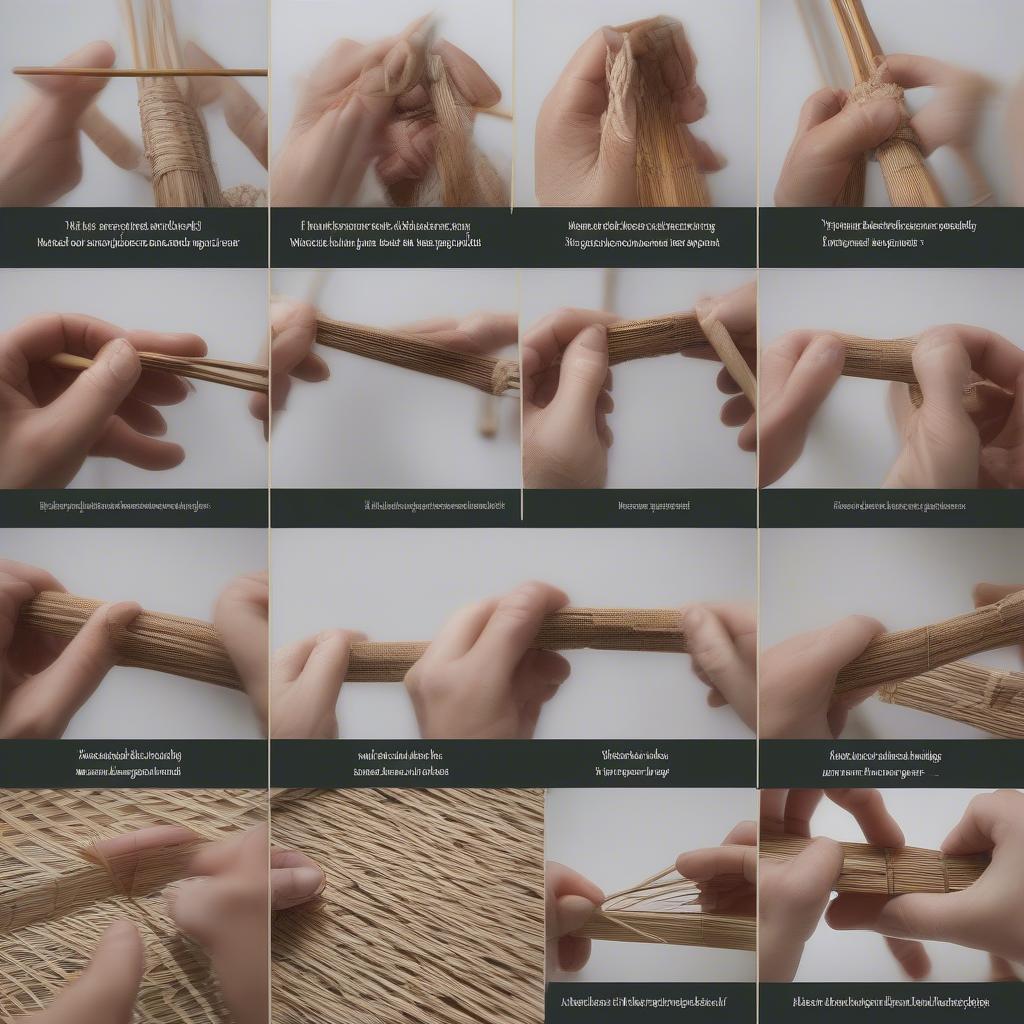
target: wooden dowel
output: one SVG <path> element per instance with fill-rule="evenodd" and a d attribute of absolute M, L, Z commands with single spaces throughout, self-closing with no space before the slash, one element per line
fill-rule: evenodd
<path fill-rule="evenodd" d="M 20 76 L 52 76 L 113 78 L 168 77 L 267 77 L 269 70 L 258 68 L 222 68 L 216 67 L 202 68 L 105 68 L 22 66 L 13 68 L 13 74 Z"/>
<path fill-rule="evenodd" d="M 708 317 L 701 321 L 701 326 L 711 346 L 722 361 L 723 365 L 750 403 L 756 410 L 757 398 L 757 384 L 754 374 L 742 353 L 738 349 L 728 331 L 720 321 L 712 317 Z"/>

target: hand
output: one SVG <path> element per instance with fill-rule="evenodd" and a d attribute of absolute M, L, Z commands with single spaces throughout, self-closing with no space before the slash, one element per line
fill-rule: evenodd
<path fill-rule="evenodd" d="M 269 395 L 254 394 L 250 399 L 249 406 L 251 414 L 263 423 L 265 435 L 269 432 L 271 409 L 275 415 L 283 410 L 291 388 L 292 378 L 309 382 L 322 382 L 330 378 L 330 368 L 322 357 L 313 351 L 317 336 L 317 310 L 309 304 L 284 298 L 273 298 L 270 307 L 271 340 L 269 358 L 264 349 L 264 362 L 268 359 L 271 371 Z"/>
<path fill-rule="evenodd" d="M 543 704 L 552 697 L 571 672 L 569 662 L 557 652 L 530 648 L 545 617 L 569 603 L 565 593 L 542 582 L 524 583 L 502 597 L 472 604 L 453 614 L 405 678 L 423 738 L 527 739 L 533 736 Z"/>
<path fill-rule="evenodd" d="M 156 439 L 166 433 L 166 423 L 155 407 L 182 402 L 191 391 L 183 380 L 173 375 L 141 369 L 137 351 L 151 351 L 177 355 L 205 355 L 207 345 L 194 335 L 130 331 L 88 316 L 51 314 L 32 318 L 0 336 L 0 488 L 60 488 L 69 484 L 89 455 L 111 457 L 150 471 L 174 468 L 185 459 L 182 447 Z M 92 366 L 82 371 L 53 367 L 48 359 L 64 352 L 94 359 Z"/>
<path fill-rule="evenodd" d="M 277 739 L 334 739 L 338 737 L 336 707 L 342 685 L 347 672 L 352 643 L 366 638 L 363 634 L 336 630 L 329 630 L 280 649 L 274 655 L 271 672 L 272 708 L 272 738 Z"/>
<path fill-rule="evenodd" d="M 576 972 L 582 969 L 590 959 L 592 939 L 575 936 L 572 933 L 585 925 L 605 900 L 603 892 L 592 882 L 566 866 L 553 861 L 547 861 L 545 873 L 546 958 L 549 971 L 556 967 L 566 972 Z"/>
<path fill-rule="evenodd" d="M 680 875 L 698 884 L 700 894 L 699 903 L 702 911 L 742 916 L 755 917 L 757 907 L 757 875 L 758 871 L 757 826 L 753 821 L 745 821 L 737 824 L 727 835 L 721 845 L 680 854 L 676 861 L 676 869 Z"/>
<path fill-rule="evenodd" d="M 620 108 L 610 107 L 606 77 L 607 53 L 618 54 L 623 46 L 623 30 L 605 27 L 594 33 L 575 53 L 541 108 L 536 128 L 535 163 L 536 194 L 541 206 L 636 207 L 639 203 L 636 180 L 637 139 L 636 92 L 628 91 Z M 671 104 L 681 132 L 689 134 L 687 126 L 705 116 L 706 96 L 696 82 L 696 59 L 681 26 L 675 19 L 665 19 L 674 40 L 674 52 L 661 71 L 666 82 L 672 84 Z M 725 164 L 705 143 L 691 139 L 700 170 L 711 173 Z"/>
<path fill-rule="evenodd" d="M 711 317 L 718 320 L 728 331 L 738 349 L 756 376 L 757 372 L 757 282 L 751 282 L 720 296 L 703 300 L 697 303 L 696 312 L 701 321 Z M 723 367 L 717 378 L 717 386 L 720 392 L 731 397 L 722 405 L 721 422 L 728 427 L 741 427 L 737 443 L 741 450 L 753 452 L 757 447 L 757 430 L 755 410 L 727 369 Z M 719 357 L 710 344 L 686 347 L 683 351 L 684 356 L 719 361 Z"/>
<path fill-rule="evenodd" d="M 1002 791 L 972 798 L 963 817 L 943 843 L 940 850 L 949 857 L 991 852 L 991 862 L 979 879 L 965 890 L 946 894 L 916 893 L 891 897 L 841 893 L 829 909 L 826 921 L 837 930 L 871 930 L 889 936 L 907 939 L 932 939 L 983 950 L 1012 961 L 1024 961 L 1024 889 L 1021 885 L 1020 866 L 1024 851 L 1024 795 L 1017 791 Z"/>
<path fill-rule="evenodd" d="M 775 192 L 775 206 L 823 207 L 835 205 L 846 181 L 857 161 L 868 152 L 876 148 L 896 131 L 902 119 L 901 105 L 894 99 L 886 97 L 872 99 L 865 103 L 851 102 L 844 91 L 825 88 L 810 96 L 800 112 L 796 135 L 786 157 Z"/>
<path fill-rule="evenodd" d="M 214 624 L 238 673 L 244 689 L 251 702 L 265 735 L 268 727 L 268 644 L 269 588 L 268 576 L 266 572 L 244 575 L 230 582 L 218 597 L 214 612 Z"/>
<path fill-rule="evenodd" d="M 43 590 L 64 591 L 64 587 L 46 571 L 17 562 L 0 559 L 0 739 L 31 738 L 57 739 L 62 736 L 74 715 L 95 691 L 118 659 L 111 633 L 112 629 L 127 627 L 142 610 L 138 604 L 125 602 L 103 605 L 96 609 L 73 639 L 66 641 L 28 629 L 19 620 L 22 606 Z"/>
<path fill-rule="evenodd" d="M 975 608 L 993 604 L 1006 597 L 1024 590 L 1024 584 L 1000 584 L 985 582 L 979 582 L 973 589 L 972 595 Z M 1020 645 L 1019 651 L 1020 657 L 1024 662 L 1024 644 Z"/>
<path fill-rule="evenodd" d="M 526 333 L 521 345 L 524 478 L 527 488 L 601 488 L 606 483 L 608 451 L 614 440 L 606 418 L 615 406 L 611 396 L 612 377 L 608 362 L 607 326 L 619 318 L 596 311 L 565 309 L 545 317 Z"/>
<path fill-rule="evenodd" d="M 0 206 L 46 206 L 56 201 L 80 183 L 82 172 L 79 121 L 106 85 L 108 79 L 70 76 L 41 76 L 33 78 L 34 95 L 0 128 Z M 65 58 L 59 66 L 87 66 L 104 68 L 114 66 L 115 54 L 108 42 L 93 42 Z"/>
<path fill-rule="evenodd" d="M 24 1019 L 32 1024 L 131 1024 L 135 1017 L 135 1006 L 145 967 L 144 945 L 136 927 L 127 920 L 119 920 L 109 926 L 96 946 L 90 963 L 83 973 L 66 987 L 45 1010 L 30 1015 Z"/>
<path fill-rule="evenodd" d="M 759 474 L 761 487 L 766 487 L 778 480 L 796 463 L 802 453 L 813 418 L 841 375 L 846 355 L 845 344 L 834 334 L 794 330 L 763 350 L 761 362 L 759 444 Z M 741 432 L 741 445 L 745 436 Z"/>
<path fill-rule="evenodd" d="M 873 694 L 878 687 L 867 687 L 835 699 L 834 688 L 839 671 L 862 652 L 884 628 L 877 620 L 862 616 L 850 616 L 829 627 L 793 637 L 769 649 L 762 655 L 760 667 L 760 736 L 769 739 L 832 739 L 841 736 L 850 710 Z"/>
<path fill-rule="evenodd" d="M 707 700 L 709 706 L 715 708 L 731 705 L 743 722 L 753 731 L 757 724 L 757 623 L 753 606 L 741 604 L 696 604 L 683 608 L 683 626 L 694 672 L 709 689 Z"/>

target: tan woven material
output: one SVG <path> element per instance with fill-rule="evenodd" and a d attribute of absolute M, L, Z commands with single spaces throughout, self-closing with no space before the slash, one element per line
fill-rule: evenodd
<path fill-rule="evenodd" d="M 0 790 L 0 1019 L 32 1013 L 47 1005 L 85 967 L 100 936 L 113 921 L 126 918 L 138 926 L 146 946 L 146 967 L 133 1020 L 145 1024 L 228 1024 L 229 1019 L 205 954 L 168 919 L 161 890 L 183 876 L 187 859 L 200 845 L 172 847 L 118 863 L 100 859 L 90 850 L 97 841 L 153 825 L 177 824 L 197 834 L 197 843 L 224 838 L 266 820 L 265 793 L 243 791 L 111 790 Z"/>
<path fill-rule="evenodd" d="M 863 688 L 901 680 L 920 675 L 973 654 L 1024 642 L 1024 591 L 1019 591 L 995 603 L 935 624 L 897 632 L 882 634 L 871 641 L 865 651 L 840 671 L 835 689 L 837 695 Z"/>
<path fill-rule="evenodd" d="M 706 182 L 696 159 L 693 140 L 685 126 L 681 125 L 673 109 L 672 88 L 680 84 L 666 82 L 663 71 L 665 62 L 674 60 L 674 34 L 682 31 L 679 22 L 672 18 L 661 17 L 627 24 L 616 28 L 624 35 L 623 45 L 617 54 L 608 53 L 607 73 L 609 109 L 602 132 L 622 132 L 622 109 L 627 91 L 634 91 L 636 104 L 636 178 L 639 203 L 641 207 L 705 207 L 711 204 Z"/>
<path fill-rule="evenodd" d="M 884 702 L 910 708 L 967 724 L 1004 738 L 1024 739 L 1024 673 L 1005 672 L 965 662 L 954 662 L 921 675 L 882 686 L 877 695 Z"/>
<path fill-rule="evenodd" d="M 607 327 L 610 366 L 637 359 L 650 358 L 664 355 L 677 354 L 687 347 L 710 344 L 695 313 L 691 311 L 665 316 L 633 320 L 624 320 Z"/>
<path fill-rule="evenodd" d="M 636 651 L 686 652 L 686 639 L 681 627 L 681 613 L 675 609 L 570 608 L 549 615 L 541 627 L 533 647 L 550 650 L 589 649 Z M 413 642 L 357 642 L 352 646 L 347 675 L 348 681 L 401 682 L 430 645 L 427 641 Z"/>
<path fill-rule="evenodd" d="M 140 352 L 138 356 L 143 369 L 155 371 L 265 394 L 269 392 L 269 374 L 266 367 L 203 357 L 189 357 L 175 356 L 158 353 Z M 67 369 L 83 370 L 92 365 L 92 359 L 68 353 L 59 353 L 48 360 L 51 365 Z"/>
<path fill-rule="evenodd" d="M 909 847 L 892 849 L 844 841 L 841 845 L 844 856 L 843 870 L 833 888 L 839 892 L 893 895 L 912 893 L 948 893 L 965 889 L 979 879 L 989 862 L 987 855 L 965 856 L 947 856 L 939 851 Z M 776 862 L 788 862 L 804 850 L 813 840 L 795 835 L 761 833 L 759 854 L 761 859 Z"/>
<path fill-rule="evenodd" d="M 544 916 L 543 792 L 536 790 L 425 789 L 372 790 L 281 792 L 272 803 L 274 844 L 302 850 L 324 868 L 328 881 L 320 902 L 275 915 L 273 948 L 274 1024 L 400 1024 L 540 1024 L 543 1016 Z"/>
<path fill-rule="evenodd" d="M 706 912 L 701 908 L 701 894 L 698 884 L 679 874 L 673 866 L 628 889 L 609 896 L 588 923 L 572 934 L 582 937 L 602 940 L 658 943 L 753 951 L 755 947 L 756 921 L 754 917 Z"/>
<path fill-rule="evenodd" d="M 500 395 L 520 387 L 520 371 L 518 361 L 474 353 L 453 351 L 414 334 L 341 322 L 321 316 L 317 322 L 317 341 L 326 346 L 378 361 L 466 384 L 486 393 Z"/>
<path fill-rule="evenodd" d="M 242 688 L 237 672 L 213 624 L 194 619 L 144 610 L 129 627 L 111 626 L 118 655 L 118 664 L 167 673 L 231 688 Z M 22 606 L 21 622 L 30 628 L 68 639 L 76 636 L 93 611 L 105 602 L 60 592 L 44 591 Z"/>

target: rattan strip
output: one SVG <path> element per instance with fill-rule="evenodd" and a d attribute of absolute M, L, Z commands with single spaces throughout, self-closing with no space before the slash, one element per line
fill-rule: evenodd
<path fill-rule="evenodd" d="M 268 69 L 249 68 L 98 68 L 55 66 L 51 67 L 35 66 L 20 66 L 13 69 L 14 75 L 25 76 L 96 77 L 101 78 L 178 77 L 268 77 Z"/>
<path fill-rule="evenodd" d="M 705 913 L 668 913 L 633 911 L 599 912 L 584 926 L 573 934 L 579 937 L 602 940 L 653 943 L 736 950 L 754 950 L 756 943 L 756 920 L 751 917 Z"/>
<path fill-rule="evenodd" d="M 870 642 L 865 651 L 839 672 L 834 692 L 839 694 L 921 675 L 934 669 L 977 653 L 1024 642 L 1024 591 L 1019 591 L 991 604 L 935 624 L 880 635 Z"/>
<path fill-rule="evenodd" d="M 948 856 L 938 851 L 911 847 L 897 848 L 884 848 L 861 843 L 842 842 L 844 859 L 842 871 L 833 888 L 839 892 L 894 895 L 913 893 L 945 893 L 963 890 L 976 882 L 989 864 L 987 855 L 963 856 Z M 775 862 L 789 862 L 814 840 L 796 835 L 761 833 L 759 854 L 762 859 Z"/>
<path fill-rule="evenodd" d="M 702 321 L 701 326 L 709 343 L 722 362 L 725 368 L 753 408 L 757 408 L 757 385 L 755 375 L 744 357 L 735 344 L 730 334 L 722 322 L 711 316 Z"/>
<path fill-rule="evenodd" d="M 139 352 L 138 356 L 143 369 L 161 372 L 264 394 L 269 392 L 269 373 L 266 367 L 222 360 L 213 358 L 176 356 L 159 353 Z M 48 360 L 50 364 L 64 369 L 84 370 L 92 365 L 93 359 L 68 353 L 59 353 Z"/>
<path fill-rule="evenodd" d="M 0 1018 L 17 1017 L 43 1009 L 86 966 L 99 937 L 114 920 L 129 919 L 140 929 L 146 948 L 146 967 L 133 1020 L 139 1024 L 225 1024 L 228 1018 L 205 954 L 167 918 L 162 887 L 183 874 L 185 852 L 198 846 L 181 846 L 144 857 L 136 869 L 130 861 L 122 866 L 88 859 L 96 841 L 160 823 L 188 827 L 199 842 L 227 838 L 266 819 L 265 794 L 251 791 L 211 790 L 0 790 L 0 906 L 4 907 L 0 939 Z"/>
<path fill-rule="evenodd" d="M 570 607 L 554 613 L 544 620 L 533 647 L 554 650 L 588 649 L 631 651 L 686 652 L 686 639 L 681 627 L 681 614 L 676 609 L 574 608 Z M 361 642 L 353 644 L 348 666 L 347 679 L 354 682 L 400 682 L 428 648 L 429 642 Z"/>
<path fill-rule="evenodd" d="M 538 1024 L 543 1018 L 544 904 L 543 793 L 535 790 L 423 789 L 281 792 L 272 803 L 274 844 L 302 850 L 324 868 L 328 883 L 318 903 L 275 915 L 273 949 L 273 993 L 276 1024 L 343 1021 L 347 1024 L 428 1021 L 432 1024 Z"/>
<path fill-rule="evenodd" d="M 964 662 L 954 662 L 921 675 L 885 685 L 878 690 L 878 697 L 884 702 L 917 710 L 976 727 L 994 735 L 1007 738 L 1024 739 L 1024 673 L 1006 672 Z"/>

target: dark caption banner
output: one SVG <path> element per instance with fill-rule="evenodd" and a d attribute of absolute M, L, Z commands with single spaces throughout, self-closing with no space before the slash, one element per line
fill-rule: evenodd
<path fill-rule="evenodd" d="M 277 740 L 272 742 L 272 786 L 287 788 L 549 788 L 661 788 L 712 787 L 747 788 L 755 786 L 755 745 L 753 741 L 555 740 L 512 741 L 338 740 L 309 741 Z"/>
<path fill-rule="evenodd" d="M 196 267 L 267 268 L 268 251 L 268 210 L 255 208 L 228 209 L 72 208 L 0 208 L 0 266 L 38 268 L 131 267 Z"/>
<path fill-rule="evenodd" d="M 764 208 L 760 212 L 760 266 L 832 268 L 873 267 L 948 268 L 977 267 L 1024 267 L 1024 209 L 972 208 L 932 209 L 825 208 L 787 209 Z"/>
<path fill-rule="evenodd" d="M 259 489 L 214 490 L 46 490 L 0 491 L 0 521 L 7 527 L 144 528 L 176 527 L 213 528 L 266 528 L 268 521 L 267 491 Z"/>
<path fill-rule="evenodd" d="M 761 740 L 760 749 L 760 785 L 765 788 L 896 787 L 1016 788 L 1024 785 L 1024 741 L 991 739 L 987 740 L 907 740 L 878 741 Z"/>
<path fill-rule="evenodd" d="M 757 493 L 751 489 L 662 490 L 527 490 L 524 496 L 525 525 L 539 527 L 721 527 L 754 528 L 757 524 Z"/>
<path fill-rule="evenodd" d="M 268 747 L 265 740 L 144 740 L 8 740 L 0 743 L 0 788 L 168 788 L 266 788 Z"/>
<path fill-rule="evenodd" d="M 773 1022 L 801 1022 L 805 1024 L 832 1024 L 836 1021 L 873 1023 L 879 1020 L 892 1020 L 894 1024 L 961 1024 L 965 1019 L 982 1024 L 1018 1024 L 1024 1017 L 1024 985 L 1011 983 L 957 983 L 761 984 L 760 989 L 761 1020 Z"/>
<path fill-rule="evenodd" d="M 754 983 L 725 983 L 701 982 L 688 984 L 554 983 L 547 985 L 545 1003 L 545 1024 L 632 1024 L 649 1020 L 654 1024 L 685 1020 L 691 1024 L 754 1024 L 756 1008 L 756 996 Z M 755 955 L 751 952 L 749 956 L 753 974 Z"/>

